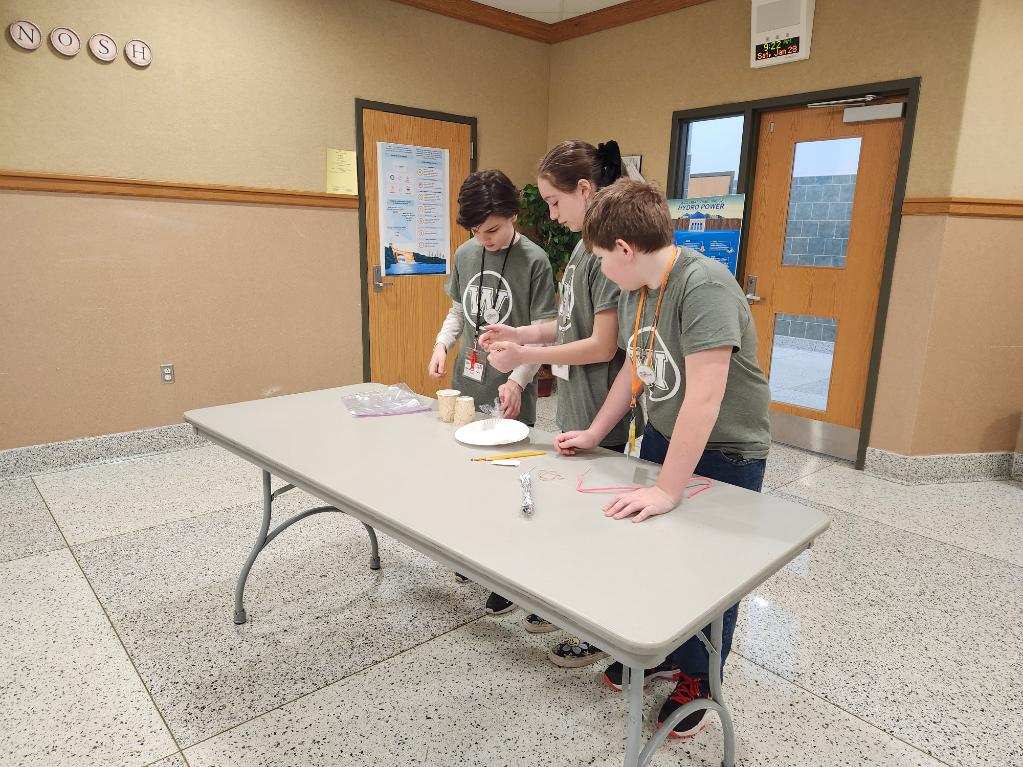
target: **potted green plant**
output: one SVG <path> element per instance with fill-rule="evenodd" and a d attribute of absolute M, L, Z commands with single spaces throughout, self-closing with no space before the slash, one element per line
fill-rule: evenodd
<path fill-rule="evenodd" d="M 522 188 L 519 220 L 519 224 L 547 253 L 555 278 L 556 284 L 560 282 L 569 258 L 581 236 L 563 225 L 551 219 L 548 206 L 540 194 L 536 185 L 528 184 Z M 537 375 L 537 390 L 540 397 L 550 396 L 554 392 L 555 379 L 548 365 L 542 365 Z"/>

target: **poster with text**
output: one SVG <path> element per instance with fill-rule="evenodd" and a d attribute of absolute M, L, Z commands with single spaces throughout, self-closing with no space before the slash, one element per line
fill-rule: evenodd
<path fill-rule="evenodd" d="M 447 274 L 450 255 L 449 189 L 449 151 L 445 149 L 381 142 L 377 142 L 379 206 L 379 224 L 381 272 L 387 276 Z"/>
<path fill-rule="evenodd" d="M 745 195 L 736 194 L 719 196 L 668 200 L 669 211 L 675 227 L 675 243 L 692 249 L 727 266 L 734 275 L 736 273 L 744 206 Z"/>

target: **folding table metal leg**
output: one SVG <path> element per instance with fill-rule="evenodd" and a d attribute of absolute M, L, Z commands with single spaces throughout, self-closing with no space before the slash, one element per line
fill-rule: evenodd
<path fill-rule="evenodd" d="M 623 665 L 622 691 L 626 694 L 628 702 L 628 720 L 625 763 L 625 767 L 638 767 L 642 764 L 641 759 L 642 732 L 643 726 L 643 695 L 645 676 L 645 670 L 641 668 L 629 667 Z"/>
<path fill-rule="evenodd" d="M 321 506 L 305 510 L 283 522 L 271 531 L 269 529 L 271 518 L 273 501 L 280 495 L 294 488 L 294 485 L 286 485 L 271 492 L 271 474 L 264 470 L 262 474 L 263 515 L 259 534 L 237 580 L 234 595 L 234 609 L 233 620 L 236 625 L 247 623 L 247 615 L 244 605 L 244 590 L 248 576 L 255 561 L 259 555 L 277 536 L 296 523 L 309 516 L 325 512 L 339 512 L 340 510 L 332 506 Z M 371 549 L 370 558 L 370 569 L 380 570 L 380 561 L 377 537 L 373 528 L 363 522 L 369 536 Z"/>
<path fill-rule="evenodd" d="M 234 598 L 234 611 L 233 620 L 236 625 L 247 623 L 247 615 L 243 604 L 244 590 L 248 575 L 258 555 L 266 545 L 272 510 L 271 475 L 264 469 L 262 476 L 263 515 L 260 532 L 252 549 L 243 567 L 236 584 Z"/>
<path fill-rule="evenodd" d="M 708 680 L 712 697 L 696 699 L 677 709 L 654 733 L 637 758 L 632 750 L 638 747 L 638 740 L 642 726 L 642 684 L 637 684 L 638 692 L 631 689 L 628 694 L 630 708 L 625 767 L 646 767 L 654 753 L 664 742 L 675 725 L 693 713 L 703 709 L 716 712 L 720 719 L 723 732 L 723 756 L 722 767 L 735 767 L 735 745 L 733 724 L 730 713 L 721 691 L 721 655 L 723 628 L 723 615 L 719 615 L 712 621 L 710 641 L 701 631 L 696 635 L 709 651 Z M 641 680 L 645 677 L 642 669 L 632 669 L 631 674 L 633 679 Z M 638 727 L 634 721 L 638 719 Z"/>

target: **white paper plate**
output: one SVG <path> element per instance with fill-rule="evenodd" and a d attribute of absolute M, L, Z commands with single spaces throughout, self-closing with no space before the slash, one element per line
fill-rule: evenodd
<path fill-rule="evenodd" d="M 468 424 L 458 429 L 455 433 L 455 439 L 462 443 L 475 446 L 494 446 L 511 444 L 525 440 L 529 435 L 529 427 L 519 421 L 508 419 L 497 420 L 493 419 L 485 419 Z"/>

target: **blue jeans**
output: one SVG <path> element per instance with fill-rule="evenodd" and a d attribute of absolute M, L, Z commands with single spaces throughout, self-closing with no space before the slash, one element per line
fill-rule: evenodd
<path fill-rule="evenodd" d="M 737 455 L 727 454 L 719 450 L 705 450 L 693 472 L 698 475 L 758 492 L 761 491 L 767 459 L 745 459 Z M 703 680 L 704 692 L 707 693 L 706 683 L 709 655 L 701 641 L 694 636 L 670 654 L 666 662 L 689 675 Z M 670 440 L 648 424 L 644 430 L 640 458 L 663 465 Z M 724 611 L 721 657 L 723 666 L 731 647 L 738 609 L 738 603 Z M 712 636 L 709 625 L 703 629 L 708 639 Z"/>

